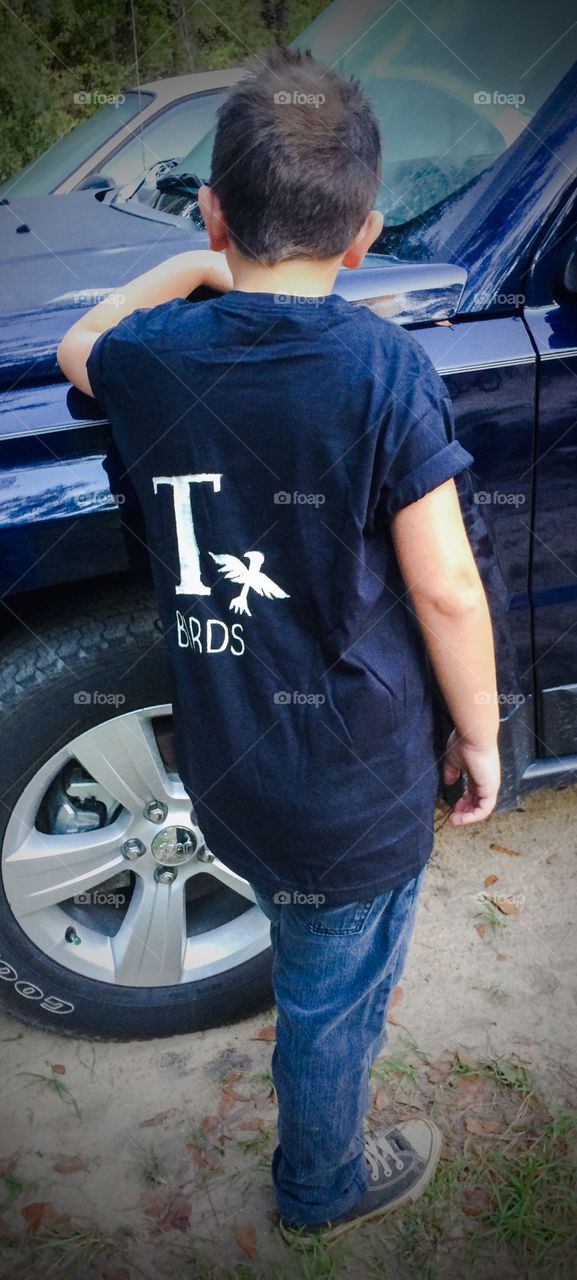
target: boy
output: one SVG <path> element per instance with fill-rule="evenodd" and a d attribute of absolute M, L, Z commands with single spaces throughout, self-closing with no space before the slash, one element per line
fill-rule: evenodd
<path fill-rule="evenodd" d="M 492 636 L 486 601 L 462 522 L 453 478 L 473 461 L 454 439 L 447 391 L 412 335 L 331 293 L 339 267 L 357 267 L 383 227 L 374 205 L 381 171 L 378 123 L 361 89 L 301 53 L 280 51 L 235 88 L 220 111 L 209 184 L 198 193 L 212 251 L 182 254 L 122 288 L 124 301 L 99 305 L 72 328 L 58 350 L 63 373 L 107 409 L 114 437 L 145 514 L 160 611 L 173 670 L 177 745 L 182 776 L 209 844 L 251 886 L 270 923 L 278 1020 L 273 1069 L 279 1102 L 279 1144 L 273 1158 L 273 1178 L 284 1237 L 332 1238 L 417 1197 L 433 1175 L 441 1146 L 437 1126 L 420 1118 L 371 1137 L 364 1133 L 371 1063 L 382 1048 L 388 997 L 403 968 L 423 871 L 433 844 L 433 813 L 439 778 L 433 743 L 432 685 L 435 674 L 455 726 L 443 760 L 447 784 L 466 772 L 468 786 L 451 813 L 454 825 L 485 819 L 494 807 L 499 784 L 497 703 Z M 192 306 L 185 299 L 202 283 L 223 295 Z"/>

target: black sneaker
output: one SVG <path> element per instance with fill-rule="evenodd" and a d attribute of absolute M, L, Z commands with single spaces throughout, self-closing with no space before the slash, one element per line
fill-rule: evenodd
<path fill-rule="evenodd" d="M 307 1248 L 320 1238 L 327 1242 L 333 1241 L 361 1223 L 378 1221 L 388 1213 L 416 1200 L 423 1192 L 433 1177 L 441 1151 L 442 1137 L 437 1125 L 426 1119 L 414 1119 L 389 1129 L 381 1136 L 367 1137 L 365 1151 L 369 1181 L 367 1189 L 351 1209 L 331 1222 L 306 1226 L 280 1219 L 279 1228 L 285 1241 Z"/>

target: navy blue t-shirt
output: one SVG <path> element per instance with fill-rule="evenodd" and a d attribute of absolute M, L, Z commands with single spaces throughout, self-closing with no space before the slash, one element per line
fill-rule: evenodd
<path fill-rule="evenodd" d="M 195 305 L 182 299 L 134 313 L 96 341 L 88 366 L 91 387 L 109 416 L 114 439 L 144 513 L 160 612 L 173 673 L 177 759 L 209 848 L 264 893 L 314 893 L 332 904 L 368 898 L 417 875 L 432 851 L 434 803 L 440 776 L 433 743 L 432 678 L 419 628 L 411 611 L 390 536 L 390 516 L 471 465 L 472 457 L 455 441 L 448 391 L 412 335 L 339 297 L 278 301 L 271 294 L 235 292 Z"/>

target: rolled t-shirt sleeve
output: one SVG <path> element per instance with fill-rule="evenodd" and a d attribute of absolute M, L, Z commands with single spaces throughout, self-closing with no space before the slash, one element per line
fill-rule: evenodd
<path fill-rule="evenodd" d="M 452 405 L 445 386 L 428 358 L 412 339 L 411 360 L 404 362 L 403 376 L 399 380 L 397 390 L 383 422 L 380 506 L 391 516 L 462 472 L 474 462 L 473 456 L 455 439 Z"/>
<path fill-rule="evenodd" d="M 144 386 L 149 385 L 151 372 L 162 363 L 161 344 L 181 309 L 189 305 L 185 300 L 178 298 L 151 308 L 139 308 L 124 317 L 114 326 L 98 337 L 87 360 L 87 373 L 94 396 L 107 411 L 136 404 Z"/>
<path fill-rule="evenodd" d="M 87 371 L 92 393 L 102 407 L 106 408 L 106 393 L 105 352 L 111 331 L 106 331 L 100 335 L 94 344 L 87 361 Z"/>

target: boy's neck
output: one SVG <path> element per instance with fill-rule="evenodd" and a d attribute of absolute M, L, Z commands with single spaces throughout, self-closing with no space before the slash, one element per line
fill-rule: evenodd
<path fill-rule="evenodd" d="M 234 289 L 245 292 L 259 292 L 297 296 L 323 296 L 331 293 L 341 262 L 333 259 L 316 261 L 306 260 L 292 260 L 270 266 L 256 263 L 246 259 L 230 260 Z"/>

